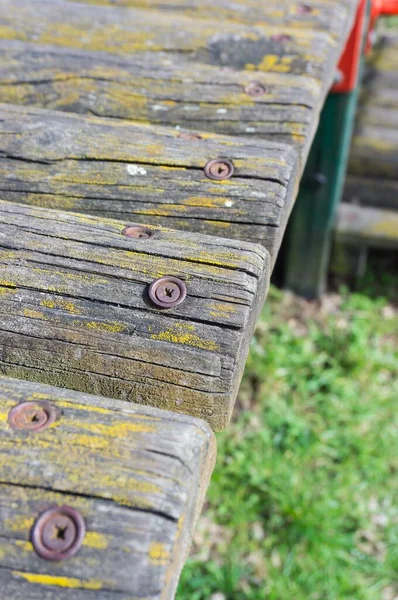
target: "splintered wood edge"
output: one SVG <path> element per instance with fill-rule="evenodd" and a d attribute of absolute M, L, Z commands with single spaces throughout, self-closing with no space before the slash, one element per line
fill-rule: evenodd
<path fill-rule="evenodd" d="M 199 514 L 215 459 L 215 438 L 207 424 L 200 420 L 169 412 L 42 385 L 0 377 L 0 415 L 3 431 L 0 441 L 0 459 L 2 466 L 2 479 L 0 483 L 0 532 L 0 579 L 3 591 L 25 590 L 29 599 L 37 597 L 67 599 L 72 588 L 82 599 L 94 597 L 101 590 L 101 598 L 147 598 L 153 600 L 172 600 L 182 566 L 187 554 L 195 522 Z M 70 505 L 80 511 L 86 521 L 87 533 L 77 556 L 61 562 L 43 561 L 34 552 L 30 540 L 32 525 L 37 515 L 53 505 Z M 58 410 L 58 419 L 46 430 L 28 433 L 11 429 L 7 420 L 11 408 L 24 401 L 49 403 Z"/>

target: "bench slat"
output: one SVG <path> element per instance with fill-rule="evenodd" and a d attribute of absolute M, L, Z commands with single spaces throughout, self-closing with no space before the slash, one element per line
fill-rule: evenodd
<path fill-rule="evenodd" d="M 109 6 L 123 8 L 141 8 L 176 12 L 180 10 L 182 15 L 194 18 L 228 20 L 245 25 L 251 23 L 271 26 L 282 25 L 290 27 L 316 30 L 327 31 L 337 36 L 341 36 L 341 29 L 346 25 L 345 18 L 350 6 L 350 0 L 340 0 L 331 2 L 327 0 L 311 0 L 305 3 L 305 7 L 303 10 L 303 3 L 290 0 L 281 0 L 277 2 L 258 2 L 258 0 L 72 0 L 80 3 Z"/>
<path fill-rule="evenodd" d="M 2 299 L 0 306 L 1 363 L 4 374 L 17 378 L 35 380 L 81 391 L 95 393 L 203 417 L 217 430 L 226 426 L 230 417 L 257 317 L 265 298 L 270 272 L 268 252 L 258 245 L 156 228 L 154 237 L 147 239 L 126 238 L 122 233 L 127 223 L 0 202 L 0 280 Z M 166 309 L 157 308 L 147 297 L 150 282 L 164 276 L 175 276 L 187 284 L 187 298 L 177 307 Z"/>
<path fill-rule="evenodd" d="M 357 206 L 346 203 L 342 203 L 339 207 L 335 233 L 336 239 L 340 242 L 352 244 L 380 247 L 398 247 L 398 212 L 374 207 Z"/>
<path fill-rule="evenodd" d="M 127 219 L 261 243 L 266 247 L 275 260 L 295 194 L 297 162 L 296 152 L 286 145 L 206 134 L 200 139 L 182 139 L 177 131 L 159 127 L 154 128 L 136 124 L 54 112 L 0 105 L 0 197 L 5 200 L 70 210 L 112 218 Z M 208 161 L 220 156 L 233 161 L 235 170 L 232 179 L 217 181 L 205 177 L 204 168 Z"/>
<path fill-rule="evenodd" d="M 2 433 L 0 437 L 1 482 L 0 490 L 0 584 L 3 598 L 21 598 L 53 600 L 66 600 L 72 597 L 81 600 L 100 598 L 106 600 L 145 598 L 149 600 L 172 600 L 180 572 L 188 550 L 194 524 L 201 507 L 215 457 L 214 435 L 203 421 L 168 412 L 27 382 L 0 378 L 0 409 Z M 85 520 L 86 534 L 81 548 L 75 556 L 59 562 L 44 560 L 35 553 L 31 541 L 32 526 L 39 515 L 51 507 L 66 505 L 78 510 Z M 58 419 L 46 430 L 31 432 L 12 429 L 8 423 L 9 411 L 20 402 L 49 402 L 58 412 Z"/>
<path fill-rule="evenodd" d="M 352 23 L 356 2 L 306 3 L 313 12 L 303 15 L 295 5 L 289 4 L 279 7 L 282 22 L 277 25 L 268 17 L 276 8 L 250 4 L 243 14 L 232 21 L 224 20 L 221 32 L 218 20 L 197 17 L 206 13 L 206 7 L 194 2 L 178 11 L 163 4 L 164 10 L 149 10 L 80 4 L 54 0 L 40 2 L 40 18 L 36 18 L 37 8 L 28 0 L 0 0 L 8 39 L 0 44 L 0 101 L 25 104 L 146 121 L 224 133 L 262 136 L 296 145 L 306 157 L 317 123 L 319 113 L 333 78 L 336 65 Z M 266 95 L 254 98 L 245 93 L 245 87 L 255 80 L 268 89 Z M 323 23 L 322 31 L 316 32 L 311 24 L 319 18 Z M 264 13 L 264 19 L 257 19 L 259 11 Z M 294 27 L 306 22 L 308 28 Z M 90 35 L 82 35 L 82 31 L 90 31 Z"/>

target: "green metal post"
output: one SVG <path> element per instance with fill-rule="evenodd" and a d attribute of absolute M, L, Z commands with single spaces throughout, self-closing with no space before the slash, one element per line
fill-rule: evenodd
<path fill-rule="evenodd" d="M 343 191 L 345 177 L 358 97 L 358 89 L 348 93 L 330 94 L 325 104 L 303 177 L 298 197 L 289 223 L 285 259 L 285 286 L 298 294 L 307 298 L 319 297 L 325 289 L 333 227 L 337 207 Z"/>
<path fill-rule="evenodd" d="M 359 82 L 352 91 L 347 92 L 331 93 L 327 99 L 321 115 L 320 122 L 309 156 L 296 203 L 289 223 L 283 257 L 284 265 L 284 285 L 296 293 L 307 298 L 317 298 L 325 291 L 333 228 L 338 204 L 342 196 L 359 92 Z M 366 36 L 368 19 L 364 18 L 361 35 L 363 49 Z M 367 0 L 367 15 L 369 15 L 371 1 Z"/>

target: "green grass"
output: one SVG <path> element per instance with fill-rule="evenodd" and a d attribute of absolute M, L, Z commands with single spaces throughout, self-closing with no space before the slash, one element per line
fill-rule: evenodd
<path fill-rule="evenodd" d="M 394 582 L 394 574 L 398 573 L 398 541 L 396 493 L 397 445 L 396 412 L 398 359 L 394 334 L 398 332 L 397 314 L 385 298 L 368 296 L 374 282 L 368 281 L 367 295 L 345 291 L 326 297 L 321 305 L 307 303 L 272 289 L 251 348 L 234 422 L 226 432 L 218 435 L 218 460 L 207 497 L 207 504 L 198 525 L 191 557 L 183 571 L 177 600 L 313 600 L 393 600 L 398 592 Z"/>

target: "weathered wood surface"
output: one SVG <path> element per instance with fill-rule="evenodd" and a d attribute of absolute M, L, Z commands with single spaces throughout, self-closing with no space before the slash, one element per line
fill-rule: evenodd
<path fill-rule="evenodd" d="M 0 31 L 5 39 L 0 46 L 0 101 L 38 106 L 208 130 L 221 133 L 265 136 L 269 139 L 288 142 L 299 148 L 305 158 L 313 136 L 325 95 L 334 77 L 335 68 L 352 22 L 356 4 L 355 0 L 323 3 L 310 2 L 305 5 L 311 12 L 303 14 L 301 5 L 284 4 L 267 6 L 263 3 L 212 3 L 217 12 L 221 7 L 227 19 L 235 11 L 234 19 L 221 22 L 208 11 L 210 3 L 162 3 L 159 10 L 80 4 L 56 0 L 44 0 L 37 4 L 28 0 L 1 0 Z M 245 93 L 246 86 L 253 81 L 261 83 L 267 89 L 265 94 L 255 98 Z M 312 25 L 319 21 L 320 32 Z M 294 26 L 308 23 L 305 29 Z M 277 25 L 272 18 L 273 13 L 277 15 Z"/>
<path fill-rule="evenodd" d="M 12 377 L 27 379 L 186 413 L 205 418 L 216 431 L 226 426 L 230 417 L 257 317 L 264 301 L 270 273 L 269 256 L 264 248 L 257 245 L 153 227 L 154 237 L 146 239 L 130 239 L 121 234 L 127 223 L 1 202 L 0 207 L 0 363 L 3 373 Z M 147 296 L 149 283 L 162 276 L 174 276 L 186 282 L 187 298 L 178 307 L 163 310 L 153 305 Z"/>
<path fill-rule="evenodd" d="M 260 2 L 256 0 L 72 0 L 79 3 L 129 8 L 140 8 L 171 11 L 175 12 L 179 11 L 185 16 L 196 18 L 226 20 L 244 24 L 249 23 L 271 26 L 281 26 L 326 31 L 336 36 L 341 36 L 341 31 L 346 25 L 346 11 L 353 4 L 351 0 L 311 0 L 305 3 L 291 0 L 282 0 L 277 2 Z"/>
<path fill-rule="evenodd" d="M 357 119 L 356 128 L 351 150 L 349 169 L 344 194 L 344 202 L 351 204 L 386 209 L 398 209 L 398 38 L 397 34 L 383 38 L 373 51 L 366 72 Z M 358 222 L 360 230 L 370 224 L 368 220 L 374 214 L 366 212 Z M 375 225 L 379 231 L 373 241 L 380 240 L 380 225 L 390 213 L 386 212 L 383 218 L 377 214 Z M 387 232 L 387 239 L 391 233 L 390 226 L 383 225 L 383 230 Z M 348 215 L 357 208 L 342 208 Z M 358 232 L 354 236 L 358 242 L 363 233 Z M 392 219 L 391 226 L 396 220 Z M 363 227 L 359 225 L 363 220 Z"/>
<path fill-rule="evenodd" d="M 341 242 L 360 245 L 379 247 L 398 247 L 398 212 L 379 208 L 354 205 L 346 203 L 342 203 L 339 208 L 337 221 L 335 231 L 336 239 Z"/>
<path fill-rule="evenodd" d="M 62 113 L 0 105 L 0 197 L 4 200 L 70 210 L 108 217 L 159 224 L 183 230 L 191 230 L 262 243 L 275 259 L 296 192 L 297 153 L 287 145 L 203 133 L 202 139 L 185 139 L 176 130 Z M 233 178 L 215 182 L 204 175 L 204 167 L 209 160 L 220 156 L 230 159 L 235 167 Z"/>
<path fill-rule="evenodd" d="M 134 120 L 144 122 L 251 137 L 265 137 L 270 140 L 288 142 L 301 150 L 305 146 L 312 130 L 313 111 L 317 109 L 322 93 L 322 83 L 307 73 L 291 76 L 287 73 L 279 73 L 271 66 L 277 55 L 269 54 L 270 71 L 246 71 L 195 62 L 182 55 L 161 57 L 155 53 L 135 54 L 120 57 L 109 53 L 34 44 L 25 42 L 0 40 L 0 101 L 18 105 L 36 106 L 58 110 Z M 264 95 L 254 98 L 244 91 L 253 82 L 259 83 L 267 90 Z"/>
<path fill-rule="evenodd" d="M 0 378 L 0 418 L 1 422 L 0 451 L 1 470 L 0 493 L 0 576 L 1 598 L 5 600 L 68 600 L 72 598 L 76 600 L 172 600 L 182 565 L 187 553 L 194 524 L 200 510 L 216 454 L 214 436 L 204 421 L 168 412 L 27 382 Z M 75 556 L 61 562 L 43 560 L 36 555 L 31 542 L 32 526 L 39 515 L 50 507 L 68 505 L 80 512 L 86 523 L 86 534 L 81 548 Z M 13 407 L 24 401 L 35 402 L 48 401 L 58 410 L 59 417 L 48 429 L 38 432 L 15 431 L 8 425 L 8 414 Z"/>
<path fill-rule="evenodd" d="M 398 210 L 398 180 L 378 178 L 376 177 L 366 177 L 363 175 L 353 175 L 349 174 L 346 180 L 344 192 L 344 201 L 351 204 L 359 204 L 365 206 L 371 206 L 389 209 L 394 209 Z M 374 159 L 377 160 L 377 154 Z"/>
<path fill-rule="evenodd" d="M 393 38 L 386 39 L 375 51 L 368 68 L 356 124 L 356 132 L 353 139 L 349 167 L 349 171 L 351 175 L 364 177 L 365 180 L 375 178 L 389 179 L 394 180 L 398 179 L 398 120 L 397 116 L 398 104 L 398 35 Z M 381 191 L 383 187 L 380 181 L 375 183 Z M 380 192 L 380 205 L 383 206 L 383 194 Z"/>

